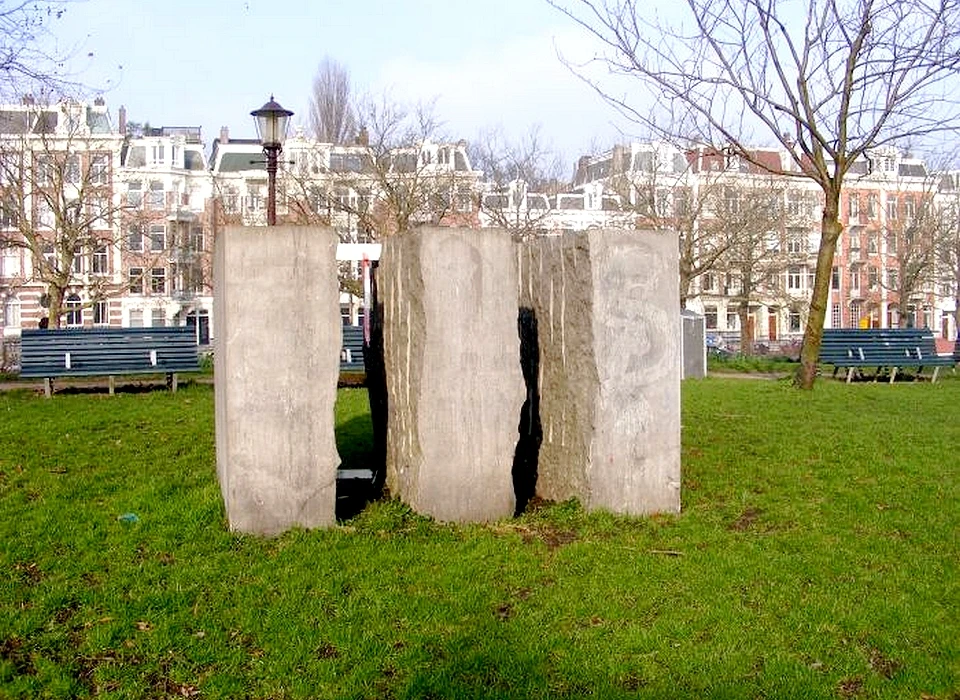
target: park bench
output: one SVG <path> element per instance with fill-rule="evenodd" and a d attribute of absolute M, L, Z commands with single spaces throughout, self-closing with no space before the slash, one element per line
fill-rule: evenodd
<path fill-rule="evenodd" d="M 932 331 L 925 329 L 824 329 L 819 358 L 820 362 L 834 366 L 834 377 L 840 369 L 846 369 L 846 380 L 849 384 L 856 373 L 862 374 L 864 368 L 875 368 L 874 380 L 878 379 L 884 371 L 889 373 L 889 380 L 892 384 L 898 373 L 906 368 L 916 368 L 916 378 L 921 378 L 922 371 L 928 367 L 933 369 L 931 381 L 936 382 L 940 367 L 953 366 L 956 361 L 952 356 L 937 354 Z"/>
<path fill-rule="evenodd" d="M 364 336 L 363 326 L 356 326 L 344 325 L 342 328 L 342 346 L 340 356 L 340 372 L 364 372 L 363 346 Z"/>
<path fill-rule="evenodd" d="M 44 378 L 47 397 L 52 395 L 52 379 L 57 377 L 104 376 L 109 377 L 109 394 L 115 393 L 115 375 L 146 374 L 166 374 L 168 386 L 175 392 L 177 387 L 177 372 L 199 370 L 195 329 L 184 326 L 178 327 L 67 329 L 23 329 L 21 336 L 21 365 L 20 376 L 26 378 Z"/>

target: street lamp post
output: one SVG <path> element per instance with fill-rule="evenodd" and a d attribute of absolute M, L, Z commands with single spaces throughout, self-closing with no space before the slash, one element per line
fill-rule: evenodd
<path fill-rule="evenodd" d="M 276 224 L 276 175 L 278 167 L 278 157 L 281 152 L 286 133 L 289 120 L 293 113 L 274 101 L 272 94 L 270 100 L 259 109 L 251 112 L 256 124 L 258 133 L 266 159 L 268 179 L 267 223 L 270 227 Z"/>

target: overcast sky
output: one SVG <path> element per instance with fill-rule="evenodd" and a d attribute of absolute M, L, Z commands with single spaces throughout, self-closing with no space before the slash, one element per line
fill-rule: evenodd
<path fill-rule="evenodd" d="M 435 100 L 447 137 L 471 140 L 482 130 L 499 125 L 515 140 L 540 123 L 543 135 L 562 156 L 570 171 L 577 156 L 593 148 L 609 147 L 620 138 L 618 115 L 559 61 L 557 52 L 581 61 L 595 52 L 584 33 L 542 0 L 486 0 L 482 3 L 453 0 L 170 0 L 155 3 L 135 0 L 84 0 L 70 5 L 64 17 L 51 26 L 62 47 L 74 47 L 73 69 L 85 83 L 101 87 L 112 113 L 125 104 L 129 119 L 157 126 L 201 126 L 206 143 L 217 136 L 221 126 L 228 126 L 233 137 L 252 137 L 256 134 L 249 112 L 263 104 L 271 95 L 305 121 L 312 79 L 322 58 L 327 55 L 349 68 L 356 92 L 375 94 L 388 90 L 400 101 Z"/>

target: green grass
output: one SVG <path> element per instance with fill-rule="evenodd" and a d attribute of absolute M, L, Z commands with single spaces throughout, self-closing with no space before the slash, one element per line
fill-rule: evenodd
<path fill-rule="evenodd" d="M 329 530 L 292 532 L 270 540 L 228 533 L 215 474 L 212 387 L 191 385 L 176 394 L 60 395 L 49 401 L 22 390 L 0 396 L 0 698 L 66 697 L 339 698 L 575 698 L 957 698 L 960 693 L 960 515 L 957 473 L 960 438 L 960 381 L 894 385 L 820 383 L 814 392 L 793 391 L 787 382 L 708 379 L 683 384 L 683 512 L 678 516 L 631 518 L 586 513 L 574 502 L 550 505 L 516 520 L 473 526 L 438 525 L 393 501 L 372 504 L 358 517 Z M 369 455 L 369 430 L 362 392 L 344 389 L 338 409 L 341 448 L 354 467 Z"/>
<path fill-rule="evenodd" d="M 728 356 L 718 356 L 712 353 L 708 353 L 708 371 L 715 372 L 764 373 L 796 373 L 799 363 L 786 356 L 756 355 L 750 355 L 736 354 Z"/>

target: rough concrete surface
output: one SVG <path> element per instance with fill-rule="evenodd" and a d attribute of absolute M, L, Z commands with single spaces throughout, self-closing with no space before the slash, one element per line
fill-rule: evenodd
<path fill-rule="evenodd" d="M 382 252 L 378 283 L 383 310 L 384 342 L 389 407 L 387 457 L 387 487 L 417 511 L 446 521 L 484 521 L 511 515 L 515 506 L 511 468 L 518 435 L 518 423 L 525 393 L 520 367 L 516 298 L 517 275 L 515 251 L 510 237 L 504 231 L 426 228 L 387 238 Z"/>
<path fill-rule="evenodd" d="M 334 408 L 339 367 L 340 319 L 335 256 L 337 238 L 332 230 L 320 227 L 231 227 L 218 236 L 215 253 L 215 374 L 217 469 L 230 527 L 241 532 L 271 535 L 296 526 L 311 527 L 335 524 L 336 478 L 339 461 L 334 437 Z"/>
<path fill-rule="evenodd" d="M 540 353 L 540 407 L 543 437 L 539 460 L 538 495 L 552 499 L 580 498 L 586 508 L 633 514 L 680 510 L 680 322 L 677 283 L 677 249 L 674 235 L 649 231 L 631 232 L 619 231 L 590 231 L 526 241 L 519 250 L 521 272 L 519 305 L 532 307 L 538 318 Z"/>

